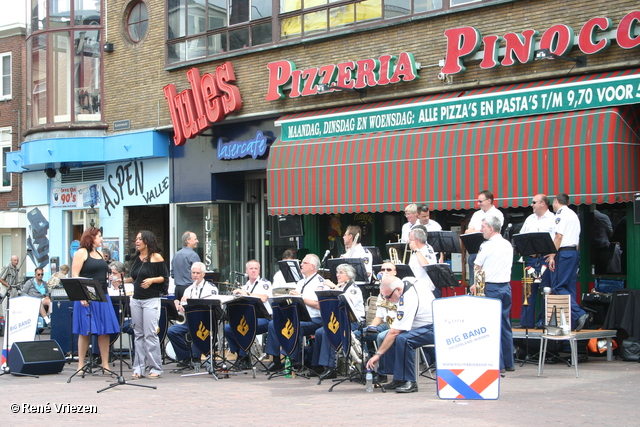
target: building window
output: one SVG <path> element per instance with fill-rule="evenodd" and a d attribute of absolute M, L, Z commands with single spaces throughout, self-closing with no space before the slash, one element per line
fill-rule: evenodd
<path fill-rule="evenodd" d="M 460 6 L 472 7 L 471 3 L 481 7 L 499 0 L 166 0 L 168 13 L 167 30 L 167 63 L 172 64 L 208 57 L 222 56 L 228 52 L 249 51 L 257 47 L 293 40 L 303 40 L 352 30 L 356 28 L 405 21 L 416 16 L 420 17 L 455 9 Z"/>
<path fill-rule="evenodd" d="M 127 30 L 130 40 L 135 43 L 140 42 L 146 34 L 148 26 L 148 12 L 145 2 L 139 1 L 134 3 L 129 12 L 127 19 Z"/>
<path fill-rule="evenodd" d="M 57 124 L 96 122 L 102 121 L 101 95 L 102 91 L 102 79 L 101 74 L 102 60 L 101 1 L 89 0 L 63 0 L 50 2 L 48 9 L 44 0 L 31 0 L 34 7 L 30 9 L 28 20 L 31 24 L 27 36 L 28 87 L 27 91 L 28 127 Z"/>
<path fill-rule="evenodd" d="M 0 54 L 1 72 L 2 72 L 0 84 L 0 100 L 4 100 L 11 99 L 12 93 L 12 58 L 11 53 L 4 53 Z"/>
<path fill-rule="evenodd" d="M 4 127 L 0 129 L 0 148 L 2 152 L 1 161 L 1 169 L 2 183 L 0 186 L 0 191 L 11 191 L 11 173 L 7 173 L 6 166 L 7 155 L 11 150 L 11 145 L 12 137 L 11 133 L 12 127 Z"/>

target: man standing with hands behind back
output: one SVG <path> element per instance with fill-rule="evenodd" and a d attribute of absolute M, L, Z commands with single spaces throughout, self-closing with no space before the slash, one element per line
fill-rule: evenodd
<path fill-rule="evenodd" d="M 187 287 L 192 286 L 191 267 L 195 262 L 200 262 L 200 256 L 195 252 L 198 242 L 196 234 L 190 231 L 185 231 L 182 236 L 182 242 L 183 246 L 174 256 L 171 265 L 171 276 L 174 280 L 175 286 L 175 298 L 176 306 L 178 306 Z"/>

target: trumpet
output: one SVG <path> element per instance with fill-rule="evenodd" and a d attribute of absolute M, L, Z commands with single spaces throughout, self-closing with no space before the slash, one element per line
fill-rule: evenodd
<path fill-rule="evenodd" d="M 526 270 L 525 264 L 523 262 L 523 278 L 522 282 L 523 286 L 523 290 L 524 300 L 522 304 L 524 306 L 529 306 L 528 298 L 531 296 L 531 286 L 534 281 L 534 278 L 529 275 Z M 535 275 L 535 270 L 534 273 Z"/>
<path fill-rule="evenodd" d="M 474 276 L 474 282 L 476 287 L 476 291 L 475 295 L 481 297 L 485 297 L 485 272 L 481 270 L 476 270 Z"/>

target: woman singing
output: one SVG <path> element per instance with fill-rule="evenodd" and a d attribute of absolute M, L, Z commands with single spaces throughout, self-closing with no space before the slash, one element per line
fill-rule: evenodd
<path fill-rule="evenodd" d="M 137 234 L 135 244 L 137 251 L 131 267 L 131 279 L 134 284 L 134 291 L 130 306 L 132 321 L 134 325 L 135 343 L 135 355 L 132 379 L 144 378 L 146 366 L 150 366 L 150 373 L 147 378 L 159 379 L 163 371 L 160 344 L 157 332 L 161 306 L 161 295 L 166 293 L 165 287 L 168 283 L 168 273 L 166 265 L 157 245 L 155 236 L 152 232 L 144 230 Z"/>
<path fill-rule="evenodd" d="M 90 334 L 98 334 L 98 343 L 104 375 L 111 375 L 109 368 L 109 352 L 110 334 L 120 333 L 119 326 L 111 300 L 107 294 L 107 302 L 101 302 L 75 301 L 73 313 L 73 333 L 78 334 L 78 369 L 83 368 L 85 356 L 89 345 Z M 80 247 L 74 255 L 72 265 L 72 277 L 80 277 L 98 280 L 106 294 L 107 288 L 107 276 L 109 268 L 102 255 L 96 248 L 102 246 L 102 234 L 99 228 L 90 227 L 82 235 L 80 242 Z"/>

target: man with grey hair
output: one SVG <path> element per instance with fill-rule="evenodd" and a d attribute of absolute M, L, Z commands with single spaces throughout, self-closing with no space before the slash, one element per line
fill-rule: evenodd
<path fill-rule="evenodd" d="M 427 265 L 436 264 L 438 261 L 435 253 L 432 247 L 427 242 L 427 232 L 423 225 L 418 225 L 411 230 L 409 238 L 409 248 L 411 249 L 412 253 L 408 264 L 416 278 L 428 285 L 430 290 L 433 292 L 435 287 L 432 281 L 423 267 Z M 436 295 L 434 296 L 438 297 L 441 295 Z"/>
<path fill-rule="evenodd" d="M 4 267 L 0 273 L 0 282 L 2 291 L 1 294 L 3 295 L 9 292 L 8 297 L 13 297 L 18 295 L 18 290 L 10 287 L 16 285 L 18 277 L 19 272 L 18 265 L 19 259 L 17 255 L 12 255 L 9 263 Z M 4 316 L 7 304 L 6 298 L 2 301 L 2 305 L 0 308 L 0 315 Z"/>
<path fill-rule="evenodd" d="M 501 372 L 508 371 L 514 371 L 513 342 L 510 314 L 512 303 L 512 296 L 510 283 L 513 260 L 513 248 L 510 242 L 502 237 L 500 233 L 501 227 L 500 219 L 490 214 L 482 220 L 481 230 L 486 241 L 482 243 L 475 261 L 475 270 L 485 272 L 485 296 L 502 301 L 501 326 L 501 347 L 500 366 Z M 470 291 L 475 295 L 477 291 L 477 284 L 473 284 Z"/>
<path fill-rule="evenodd" d="M 182 236 L 182 249 L 175 253 L 171 265 L 171 276 L 174 280 L 175 288 L 174 295 L 177 309 L 186 289 L 192 284 L 191 271 L 191 266 L 196 262 L 201 262 L 199 255 L 195 252 L 198 242 L 196 234 L 190 231 L 185 231 Z"/>
<path fill-rule="evenodd" d="M 418 209 L 416 204 L 413 203 L 406 206 L 404 210 L 407 221 L 402 227 L 401 234 L 401 242 L 404 243 L 408 242 L 410 230 L 417 224 L 419 224 L 418 219 Z"/>
<path fill-rule="evenodd" d="M 198 261 L 193 263 L 190 269 L 193 280 L 192 284 L 185 290 L 181 299 L 177 304 L 179 313 L 184 314 L 184 308 L 182 303 L 186 303 L 188 299 L 200 299 L 219 294 L 215 285 L 205 280 L 204 276 L 206 271 L 206 267 L 203 263 Z M 199 356 L 200 352 L 195 345 L 191 345 L 191 351 L 185 340 L 185 336 L 188 331 L 188 325 L 186 321 L 182 324 L 174 323 L 167 331 L 167 336 L 171 342 L 176 355 L 177 362 L 184 366 L 189 366 L 190 358 L 194 356 Z"/>
<path fill-rule="evenodd" d="M 304 336 L 313 334 L 318 328 L 322 326 L 322 320 L 317 296 L 315 290 L 324 290 L 324 280 L 318 273 L 321 263 L 320 258 L 314 254 L 309 254 L 305 256 L 300 265 L 301 272 L 304 278 L 296 284 L 296 289 L 291 291 L 290 294 L 296 296 L 300 296 L 305 304 L 311 318 L 311 321 L 300 322 L 300 326 L 299 335 Z M 283 367 L 280 357 L 280 347 L 278 335 L 282 331 L 276 331 L 275 322 L 271 320 L 268 327 L 268 336 L 265 352 L 273 357 L 273 362 L 266 368 L 270 372 L 275 372 L 280 371 Z M 296 359 L 295 354 L 291 358 Z M 299 348 L 295 351 L 299 353 Z"/>
<path fill-rule="evenodd" d="M 367 369 L 374 369 L 379 360 L 384 357 L 385 372 L 378 372 L 379 375 L 393 374 L 393 381 L 382 387 L 388 390 L 394 390 L 399 393 L 408 393 L 418 391 L 417 379 L 415 363 L 415 349 L 421 346 L 434 343 L 432 305 L 434 297 L 431 291 L 423 286 L 414 286 L 401 280 L 394 276 L 388 275 L 383 277 L 380 286 L 380 294 L 385 299 L 393 303 L 397 303 L 397 315 L 378 350 L 369 360 L 367 364 Z"/>

